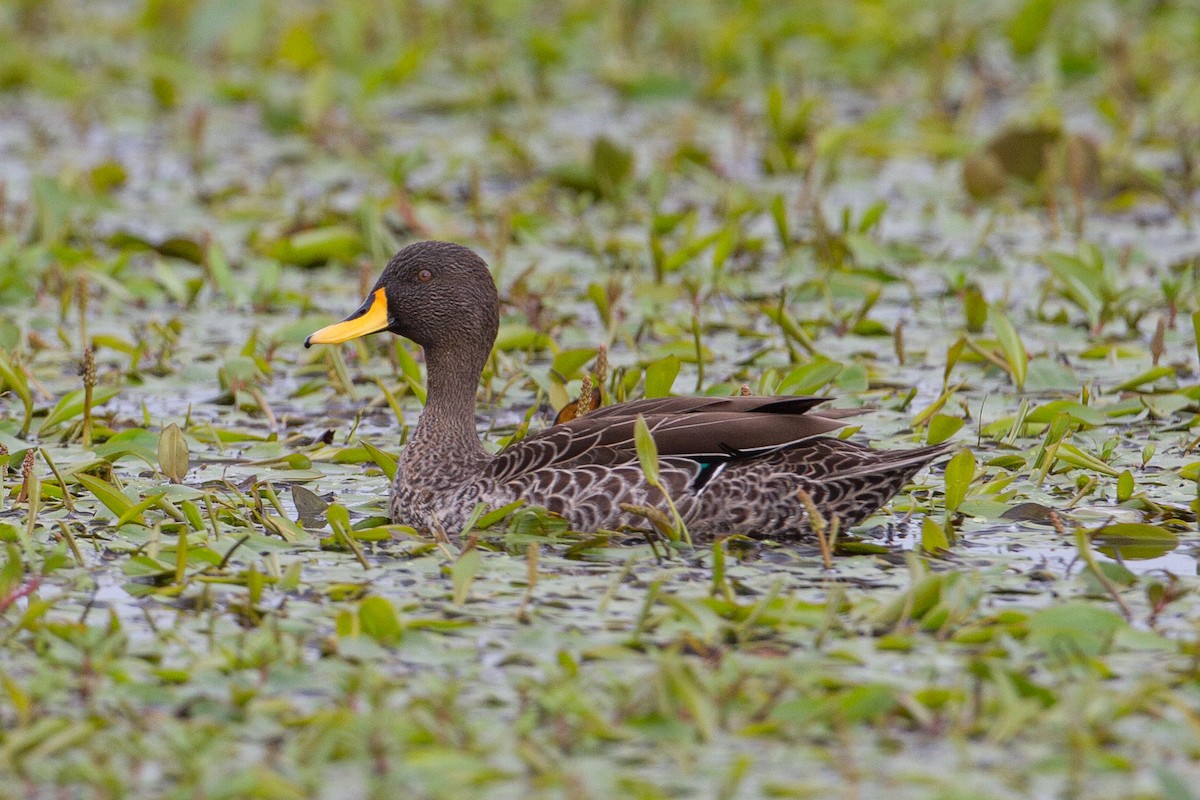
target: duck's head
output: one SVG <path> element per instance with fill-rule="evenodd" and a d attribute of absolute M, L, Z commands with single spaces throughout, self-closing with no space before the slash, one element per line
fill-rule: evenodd
<path fill-rule="evenodd" d="M 426 348 L 460 349 L 481 346 L 486 354 L 494 341 L 498 329 L 499 305 L 495 284 L 484 261 L 468 248 L 448 242 L 430 241 L 409 245 L 398 252 L 389 262 L 365 301 L 344 320 L 321 329 L 306 338 L 305 345 L 339 343 L 384 330 L 403 336 Z"/>

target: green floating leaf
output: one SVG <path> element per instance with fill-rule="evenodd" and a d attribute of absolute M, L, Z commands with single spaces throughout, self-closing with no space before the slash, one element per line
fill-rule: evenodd
<path fill-rule="evenodd" d="M 937 445 L 948 440 L 964 426 L 963 418 L 941 414 L 934 414 L 929 420 L 927 435 L 927 445 Z"/>
<path fill-rule="evenodd" d="M 1017 7 L 1016 13 L 1012 15 L 1007 24 L 1005 30 L 1014 53 L 1018 56 L 1022 57 L 1031 55 L 1042 41 L 1050 24 L 1055 6 L 1054 0 L 1026 0 Z"/>
<path fill-rule="evenodd" d="M 159 491 L 144 498 L 139 502 L 133 505 L 119 516 L 113 525 L 118 528 L 129 523 L 145 524 L 141 515 L 143 511 L 159 503 L 164 493 L 163 491 Z"/>
<path fill-rule="evenodd" d="M 4 353 L 0 353 L 0 391 L 6 388 L 16 394 L 22 403 L 24 416 L 20 433 L 23 437 L 28 431 L 33 411 L 33 400 L 28 382 L 23 371 L 9 361 Z"/>
<path fill-rule="evenodd" d="M 1084 602 L 1069 602 L 1064 604 L 1047 608 L 1032 615 L 1028 621 L 1028 642 L 1036 648 L 1060 658 L 1097 657 L 1108 649 L 1116 633 L 1127 625 L 1119 615 L 1105 609 Z"/>
<path fill-rule="evenodd" d="M 1092 455 L 1084 452 L 1077 447 L 1067 442 L 1060 442 L 1056 454 L 1058 459 L 1082 469 L 1092 470 L 1111 477 L 1118 477 L 1120 473 L 1116 469 Z"/>
<path fill-rule="evenodd" d="M 989 317 L 1008 366 L 1013 381 L 1019 391 L 1023 390 L 1028 367 L 1028 356 L 1019 335 L 1005 314 L 998 307 L 992 307 L 989 313 Z"/>
<path fill-rule="evenodd" d="M 551 341 L 550 337 L 538 331 L 530 325 L 518 323 L 500 325 L 495 342 L 495 348 L 501 352 L 520 351 L 543 348 L 549 345 Z M 410 377 L 407 372 L 405 377 Z"/>
<path fill-rule="evenodd" d="M 1175 377 L 1177 373 L 1173 367 L 1162 365 L 1150 369 L 1140 374 L 1111 387 L 1113 392 L 1132 391 L 1148 384 L 1152 384 L 1165 377 Z"/>
<path fill-rule="evenodd" d="M 186 475 L 190 465 L 190 456 L 187 442 L 178 424 L 172 423 L 164 429 L 159 438 L 158 449 L 158 460 L 160 469 L 165 476 L 174 483 L 181 483 Z"/>
<path fill-rule="evenodd" d="M 1110 557 L 1134 560 L 1141 560 L 1159 557 L 1175 549 L 1179 541 L 1174 533 L 1160 526 L 1141 523 L 1117 523 L 1089 532 L 1092 542 L 1101 553 Z"/>
<path fill-rule="evenodd" d="M 634 156 L 632 150 L 622 147 L 603 135 L 594 141 L 592 156 L 592 174 L 597 188 L 602 196 L 611 199 L 617 197 L 627 181 L 632 176 L 634 165 Z"/>
<path fill-rule="evenodd" d="M 365 635 L 384 645 L 393 645 L 399 642 L 403 634 L 403 625 L 396 609 L 392 602 L 386 598 L 378 596 L 370 596 L 361 601 L 358 608 L 358 614 L 361 632 Z"/>
<path fill-rule="evenodd" d="M 1200 309 L 1192 314 L 1193 332 L 1194 333 L 1195 345 L 1198 357 L 1200 357 Z"/>
<path fill-rule="evenodd" d="M 124 430 L 114 435 L 102 444 L 94 448 L 95 454 L 112 463 L 126 457 L 132 456 L 140 459 L 153 468 L 157 462 L 157 454 L 160 436 L 144 428 L 137 427 Z"/>
<path fill-rule="evenodd" d="M 1072 419 L 1088 426 L 1095 427 L 1106 424 L 1108 420 L 1104 413 L 1092 407 L 1073 401 L 1054 401 L 1041 405 L 1031 411 L 1026 418 L 1026 422 L 1041 423 L 1050 423 L 1060 414 L 1066 414 Z"/>
<path fill-rule="evenodd" d="M 965 498 L 970 484 L 974 478 L 976 461 L 973 454 L 968 448 L 958 452 L 947 464 L 944 475 L 945 485 L 945 504 L 947 513 L 952 514 L 957 511 Z"/>
<path fill-rule="evenodd" d="M 461 554 L 451 567 L 451 575 L 453 591 L 453 603 L 457 606 L 462 606 L 469 596 L 471 587 L 479 571 L 481 564 L 481 554 L 477 548 L 472 547 Z"/>
<path fill-rule="evenodd" d="M 283 241 L 275 243 L 268 251 L 269 255 L 285 263 L 306 267 L 319 265 L 330 261 L 349 262 L 353 260 L 364 252 L 364 244 L 358 232 L 349 226 L 341 225 L 333 225 L 300 232 Z"/>
<path fill-rule="evenodd" d="M 681 363 L 679 358 L 673 354 L 646 365 L 645 371 L 645 397 L 650 398 L 664 397 L 669 395 L 680 369 Z"/>
<path fill-rule="evenodd" d="M 365 439 L 360 439 L 359 443 L 366 451 L 374 462 L 386 476 L 389 481 L 394 480 L 397 469 L 397 459 L 391 455 L 383 451 Z"/>
<path fill-rule="evenodd" d="M 1117 499 L 1118 503 L 1123 503 L 1131 498 L 1135 489 L 1135 481 L 1133 475 L 1129 470 L 1124 470 L 1118 478 L 1117 487 Z"/>
<path fill-rule="evenodd" d="M 1043 524 L 1052 524 L 1051 512 L 1055 509 L 1033 502 L 1023 502 L 1012 507 L 1001 514 L 1001 519 L 1035 522 Z"/>
<path fill-rule="evenodd" d="M 350 518 L 348 510 L 342 505 L 338 503 L 334 503 L 329 505 L 326 511 L 326 517 L 331 526 L 336 530 L 348 532 L 351 526 Z"/>
<path fill-rule="evenodd" d="M 596 357 L 597 350 L 593 348 L 562 350 L 554 356 L 551 366 L 551 371 L 556 374 L 564 381 L 569 381 L 576 377 L 580 369 Z"/>
<path fill-rule="evenodd" d="M 60 424 L 81 415 L 83 411 L 84 401 L 84 389 L 80 388 L 64 395 L 50 412 L 39 428 L 38 433 L 40 435 Z M 93 408 L 102 405 L 119 393 L 120 389 L 113 387 L 97 387 L 93 392 L 92 404 Z"/>
<path fill-rule="evenodd" d="M 835 380 L 844 369 L 841 363 L 822 358 L 819 358 L 793 369 L 783 380 L 778 387 L 779 394 L 788 394 L 809 395 L 814 394 Z"/>
<path fill-rule="evenodd" d="M 75 476 L 77 480 L 95 496 L 105 507 L 119 518 L 135 507 L 135 502 L 109 483 L 89 474 L 81 473 Z M 133 521 L 143 523 L 139 514 Z"/>
<path fill-rule="evenodd" d="M 322 499 L 317 494 L 301 485 L 296 484 L 290 487 L 292 498 L 301 522 L 319 523 L 329 507 L 329 503 Z"/>
<path fill-rule="evenodd" d="M 932 553 L 949 550 L 950 545 L 943 526 L 932 517 L 927 516 L 922 520 L 921 539 L 921 548 L 923 552 Z"/>

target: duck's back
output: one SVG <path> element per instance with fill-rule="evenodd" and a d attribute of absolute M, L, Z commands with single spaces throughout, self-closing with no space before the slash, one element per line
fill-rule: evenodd
<path fill-rule="evenodd" d="M 623 526 L 646 527 L 647 521 L 637 508 L 668 509 L 661 491 L 647 483 L 637 457 L 634 430 L 638 416 L 644 418 L 659 451 L 660 478 L 693 536 L 704 537 L 729 533 L 788 538 L 806 535 L 811 530 L 799 490 L 807 492 L 827 521 L 837 515 L 843 528 L 857 523 L 878 509 L 943 448 L 883 452 L 824 435 L 842 426 L 843 412 L 809 413 L 825 399 L 809 397 L 684 398 L 645 400 L 601 408 L 585 416 L 534 434 L 501 452 L 455 490 L 432 494 L 398 483 L 392 511 L 397 520 L 415 524 L 433 513 L 449 533 L 462 524 L 478 501 L 495 508 L 520 500 L 560 514 L 577 530 L 615 529 Z"/>

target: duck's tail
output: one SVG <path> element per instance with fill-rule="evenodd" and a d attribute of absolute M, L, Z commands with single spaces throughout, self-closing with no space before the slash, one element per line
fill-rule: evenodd
<path fill-rule="evenodd" d="M 774 538 L 795 538 L 812 534 L 805 494 L 828 524 L 837 517 L 841 531 L 858 524 L 883 506 L 924 467 L 953 447 L 945 444 L 907 450 L 883 451 L 828 437 L 817 437 L 781 450 L 728 463 L 725 469 L 705 487 L 695 519 L 704 531 L 715 534 L 738 531 Z"/>

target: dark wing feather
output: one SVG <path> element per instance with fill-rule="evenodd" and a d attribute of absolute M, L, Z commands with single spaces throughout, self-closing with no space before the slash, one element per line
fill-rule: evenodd
<path fill-rule="evenodd" d="M 588 413 L 584 418 L 592 420 L 624 417 L 635 418 L 639 414 L 647 417 L 654 415 L 693 414 L 703 412 L 754 412 L 801 415 L 826 402 L 830 398 L 811 396 L 747 396 L 713 397 L 683 396 L 645 399 L 601 407 Z"/>
<path fill-rule="evenodd" d="M 501 482 L 533 470 L 566 465 L 579 460 L 597 464 L 615 464 L 635 459 L 634 429 L 637 416 L 642 415 L 652 433 L 660 456 L 705 459 L 724 459 L 769 451 L 838 429 L 844 424 L 835 419 L 842 414 L 812 415 L 805 413 L 824 402 L 826 398 L 737 396 L 726 398 L 676 397 L 644 400 L 605 407 L 563 424 L 555 425 L 506 448 L 491 463 L 488 476 Z"/>

